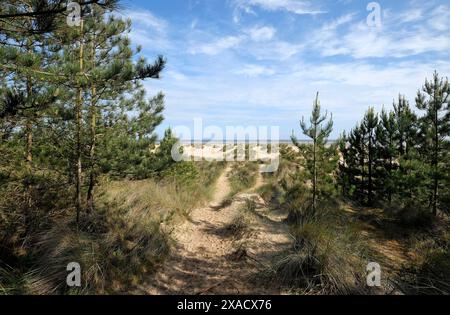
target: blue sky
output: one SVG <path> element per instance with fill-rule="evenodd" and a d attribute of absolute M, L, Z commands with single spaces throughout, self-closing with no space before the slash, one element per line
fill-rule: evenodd
<path fill-rule="evenodd" d="M 370 27 L 367 23 L 369 1 L 353 0 L 316 0 L 190 0 L 138 1 L 124 0 L 120 12 L 133 20 L 133 30 L 130 36 L 134 44 L 142 45 L 142 53 L 150 60 L 162 53 L 168 60 L 168 65 L 160 81 L 147 81 L 145 85 L 150 96 L 162 90 L 166 95 L 165 121 L 157 131 L 161 134 L 166 127 L 182 125 L 192 126 L 194 118 L 203 118 L 203 125 L 232 126 L 280 126 L 281 138 L 287 139 L 293 129 L 299 134 L 299 119 L 309 115 L 315 94 L 319 90 L 322 107 L 333 113 L 335 127 L 331 138 L 336 138 L 342 131 L 351 129 L 369 106 L 390 108 L 393 100 L 400 93 L 405 94 L 413 106 L 417 90 L 435 69 L 444 76 L 450 75 L 450 4 L 443 0 L 420 1 L 414 0 L 378 1 L 381 8 L 381 27 Z"/>

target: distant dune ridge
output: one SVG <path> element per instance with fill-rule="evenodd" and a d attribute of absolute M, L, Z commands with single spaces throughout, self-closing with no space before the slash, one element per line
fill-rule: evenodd
<path fill-rule="evenodd" d="M 280 144 L 292 144 L 292 141 L 290 139 L 286 140 L 287 139 L 275 141 L 276 140 L 241 140 L 230 140 L 214 141 L 205 139 L 203 140 L 180 140 L 180 141 L 183 145 L 187 145 L 192 144 L 190 145 L 199 144 L 212 145 L 237 144 L 257 144 L 272 143 L 277 142 Z M 298 140 L 299 143 L 305 144 L 312 143 L 310 140 Z M 335 143 L 338 141 L 336 140 L 328 140 L 328 143 Z M 159 144 L 161 140 L 157 140 L 156 143 Z"/>

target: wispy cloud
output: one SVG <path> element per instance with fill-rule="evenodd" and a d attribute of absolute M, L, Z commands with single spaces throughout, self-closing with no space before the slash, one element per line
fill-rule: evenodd
<path fill-rule="evenodd" d="M 262 27 L 254 27 L 248 30 L 248 34 L 250 35 L 251 39 L 258 42 L 261 41 L 265 41 L 270 40 L 274 37 L 276 33 L 276 29 L 272 27 L 268 26 L 264 26 Z"/>
<path fill-rule="evenodd" d="M 140 10 L 128 10 L 121 15 L 122 17 L 131 19 L 132 23 L 132 29 L 129 36 L 134 44 L 138 44 L 144 47 L 154 46 L 160 49 L 170 49 L 171 44 L 168 38 L 169 32 L 169 24 L 166 20 L 156 16 L 151 11 L 142 9 Z"/>
<path fill-rule="evenodd" d="M 195 44 L 189 48 L 189 53 L 193 54 L 197 54 L 216 55 L 224 51 L 235 47 L 239 45 L 245 38 L 244 36 L 227 36 L 218 39 L 210 43 L 202 44 Z"/>
<path fill-rule="evenodd" d="M 333 21 L 326 24 L 315 32 L 309 45 L 319 51 L 322 56 L 335 56 L 342 55 L 360 59 L 375 57 L 394 57 L 398 58 L 417 55 L 429 52 L 447 52 L 450 48 L 450 34 L 446 31 L 450 29 L 449 23 L 450 17 L 450 12 L 446 6 L 441 6 L 426 15 L 421 9 L 412 9 L 407 12 L 395 14 L 391 13 L 385 16 L 382 22 L 382 28 L 378 29 L 369 27 L 365 21 L 354 20 L 354 16 L 348 14 L 340 17 Z M 422 24 L 409 23 L 420 20 L 427 22 Z"/>
<path fill-rule="evenodd" d="M 429 21 L 428 20 L 430 27 L 431 27 L 436 30 L 441 31 L 446 31 L 450 30 L 450 10 L 448 6 L 446 5 L 441 5 L 437 7 L 431 12 L 431 15 Z"/>
<path fill-rule="evenodd" d="M 189 124 L 194 117 L 205 117 L 205 123 L 240 125 L 252 124 L 281 125 L 283 137 L 288 137 L 293 128 L 298 129 L 298 117 L 309 114 L 312 100 L 318 90 L 325 108 L 333 112 L 335 120 L 334 138 L 344 129 L 350 129 L 369 106 L 389 106 L 398 93 L 404 93 L 412 100 L 425 79 L 435 70 L 444 75 L 450 75 L 450 6 L 443 0 L 424 3 L 418 0 L 385 3 L 383 7 L 382 28 L 370 28 L 366 22 L 367 13 L 365 5 L 353 0 L 339 0 L 338 4 L 323 0 L 314 1 L 292 0 L 238 0 L 220 1 L 196 0 L 195 10 L 189 10 L 188 0 L 184 7 L 167 10 L 149 10 L 150 5 L 130 11 L 127 15 L 133 19 L 133 30 L 130 36 L 134 43 L 144 45 L 144 52 L 149 59 L 159 53 L 165 54 L 169 61 L 162 80 L 145 82 L 150 95 L 161 88 L 166 94 L 166 125 Z"/>
<path fill-rule="evenodd" d="M 134 24 L 144 26 L 152 29 L 162 33 L 167 31 L 168 23 L 163 19 L 157 17 L 151 12 L 147 10 L 141 10 L 137 11 L 133 10 L 127 10 L 124 15 L 128 17 L 132 20 Z"/>
<path fill-rule="evenodd" d="M 277 30 L 271 26 L 254 26 L 240 29 L 235 33 L 237 34 L 221 36 L 218 37 L 208 33 L 207 35 L 203 33 L 207 39 L 198 38 L 190 43 L 188 51 L 192 55 L 201 54 L 212 56 L 220 54 L 232 50 L 241 55 L 249 55 L 258 60 L 286 60 L 299 53 L 304 49 L 304 44 L 293 43 L 277 39 L 276 36 Z"/>
<path fill-rule="evenodd" d="M 235 72 L 236 74 L 240 74 L 251 77 L 255 77 L 264 75 L 265 76 L 269 76 L 275 74 L 274 70 L 270 68 L 265 66 L 257 65 L 251 64 L 253 65 L 244 65 L 241 69 L 237 69 Z"/>
<path fill-rule="evenodd" d="M 281 10 L 301 15 L 308 14 L 317 14 L 324 13 L 324 11 L 320 9 L 310 1 L 302 0 L 235 0 L 235 4 L 237 8 L 246 12 L 253 12 L 251 8 L 258 7 L 264 10 L 272 11 L 276 11 Z"/>
<path fill-rule="evenodd" d="M 320 91 L 323 106 L 332 111 L 335 118 L 336 127 L 332 137 L 337 137 L 342 130 L 351 128 L 370 105 L 380 109 L 384 106 L 390 106 L 394 98 L 400 93 L 405 94 L 410 100 L 414 99 L 417 90 L 436 68 L 445 73 L 450 73 L 450 62 L 428 63 L 414 62 L 394 63 L 382 66 L 376 66 L 366 62 L 350 62 L 338 64 L 328 63 L 320 65 L 301 63 L 292 64 L 292 71 L 278 73 L 270 67 L 257 65 L 234 65 L 226 63 L 210 71 L 213 66 L 209 64 L 204 64 L 203 75 L 189 76 L 161 83 L 167 95 L 167 117 L 169 121 L 176 121 L 180 124 L 188 124 L 192 122 L 193 117 L 204 117 L 209 124 L 254 124 L 283 125 L 282 136 L 288 138 L 291 128 L 297 128 L 298 117 L 309 114 L 312 100 L 316 91 Z M 220 76 L 213 76 L 218 71 L 222 72 Z M 150 86 L 154 89 L 156 83 L 152 82 Z"/>

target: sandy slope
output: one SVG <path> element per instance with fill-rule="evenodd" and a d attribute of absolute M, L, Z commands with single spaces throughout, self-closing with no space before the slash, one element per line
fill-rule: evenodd
<path fill-rule="evenodd" d="M 277 252 L 290 245 L 290 240 L 286 227 L 281 221 L 284 215 L 267 211 L 264 202 L 257 194 L 248 192 L 236 195 L 231 205 L 221 208 L 221 204 L 230 191 L 227 176 L 229 166 L 217 181 L 217 188 L 213 199 L 209 206 L 203 208 L 195 209 L 191 214 L 191 218 L 175 228 L 173 235 L 176 241 L 176 246 L 162 268 L 144 285 L 139 288 L 140 293 L 153 294 L 257 294 L 279 293 L 279 289 L 274 287 L 268 288 L 256 280 L 262 278 L 257 275 Z M 232 235 L 224 228 L 242 207 L 249 198 L 257 203 L 257 209 L 252 217 L 251 230 L 241 238 Z M 257 185 L 263 185 L 262 177 L 258 177 Z"/>

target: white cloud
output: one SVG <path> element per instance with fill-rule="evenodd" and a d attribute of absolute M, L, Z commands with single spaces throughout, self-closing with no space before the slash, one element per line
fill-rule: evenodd
<path fill-rule="evenodd" d="M 291 43 L 283 41 L 272 41 L 261 44 L 250 45 L 246 48 L 246 52 L 252 55 L 258 60 L 272 60 L 276 62 L 283 61 L 287 60 L 300 53 L 304 50 L 305 46 L 304 44 L 299 44 Z"/>
<path fill-rule="evenodd" d="M 169 23 L 165 20 L 156 16 L 151 12 L 147 10 L 127 10 L 124 14 L 120 15 L 124 18 L 130 18 L 132 22 L 132 28 L 129 36 L 133 44 L 140 45 L 145 49 L 149 47 L 158 49 L 159 50 L 166 50 L 172 47 L 168 36 L 169 34 Z"/>
<path fill-rule="evenodd" d="M 347 24 L 353 21 L 355 17 L 356 14 L 354 13 L 350 13 L 343 15 L 332 21 L 328 23 L 324 24 L 321 30 L 323 32 L 331 31 L 335 30 L 339 27 L 343 25 Z"/>
<path fill-rule="evenodd" d="M 241 74 L 250 77 L 255 77 L 264 75 L 266 76 L 270 76 L 276 73 L 273 69 L 264 66 L 256 65 L 252 64 L 254 65 L 244 65 L 242 69 L 239 69 L 235 71 L 237 74 Z"/>
<path fill-rule="evenodd" d="M 290 12 L 301 15 L 308 14 L 317 14 L 324 13 L 323 11 L 315 7 L 310 1 L 302 0 L 235 0 L 235 4 L 238 8 L 247 12 L 252 12 L 251 7 L 258 7 L 265 10 L 272 11 L 276 11 L 281 10 Z"/>
<path fill-rule="evenodd" d="M 266 41 L 270 40 L 274 37 L 276 33 L 276 29 L 272 27 L 268 26 L 264 26 L 262 27 L 254 27 L 248 30 L 248 34 L 250 35 L 251 39 L 258 42 L 262 41 Z"/>
<path fill-rule="evenodd" d="M 297 44 L 284 41 L 276 40 L 275 36 L 276 32 L 275 28 L 267 26 L 255 27 L 242 30 L 242 34 L 218 37 L 214 38 L 211 34 L 202 32 L 202 37 L 213 38 L 206 42 L 198 38 L 190 43 L 189 53 L 194 55 L 199 54 L 203 54 L 211 56 L 217 55 L 231 49 L 237 50 L 241 54 L 247 54 L 258 60 L 286 60 L 299 53 L 304 49 L 304 44 Z"/>
<path fill-rule="evenodd" d="M 241 36 L 228 36 L 220 38 L 215 41 L 210 43 L 197 45 L 197 44 L 193 46 L 189 49 L 189 53 L 193 54 L 197 54 L 216 55 L 224 51 L 225 50 L 233 48 L 240 44 L 245 38 Z"/>
<path fill-rule="evenodd" d="M 388 108 L 399 93 L 404 93 L 413 104 L 416 92 L 422 85 L 426 77 L 430 77 L 436 68 L 441 74 L 450 74 L 450 62 L 425 62 L 413 61 L 380 65 L 374 65 L 364 61 L 357 62 L 312 64 L 300 62 L 290 64 L 290 69 L 284 69 L 285 73 L 275 73 L 274 68 L 255 64 L 246 64 L 242 66 L 231 61 L 219 65 L 213 64 L 204 64 L 201 72 L 195 75 L 183 74 L 181 81 L 167 80 L 149 83 L 153 92 L 157 86 L 165 90 L 167 97 L 167 109 L 166 116 L 169 122 L 188 123 L 195 117 L 203 117 L 209 121 L 204 123 L 224 122 L 234 125 L 262 124 L 279 125 L 283 127 L 282 137 L 288 137 L 291 129 L 297 127 L 298 119 L 303 115 L 309 115 L 314 94 L 319 90 L 323 108 L 334 113 L 335 129 L 334 138 L 344 129 L 350 129 L 362 116 L 369 106 L 375 106 L 378 110 L 384 105 Z M 214 75 L 220 71 L 220 76 Z"/>
<path fill-rule="evenodd" d="M 140 26 L 144 26 L 152 29 L 157 31 L 161 33 L 166 32 L 168 25 L 168 23 L 163 19 L 156 17 L 154 14 L 147 10 L 143 10 L 135 11 L 129 10 L 125 12 L 124 16 L 131 18 L 133 25 Z"/>
<path fill-rule="evenodd" d="M 165 50 L 171 48 L 171 44 L 167 37 L 163 35 L 156 34 L 148 31 L 144 29 L 137 28 L 133 28 L 129 35 L 132 43 L 141 46 L 145 49 L 146 48 L 155 48 L 159 50 Z"/>
<path fill-rule="evenodd" d="M 416 22 L 422 20 L 424 17 L 424 13 L 422 9 L 423 8 L 413 8 L 409 10 L 408 10 L 405 12 L 398 15 L 398 19 L 399 23 L 407 23 Z"/>
<path fill-rule="evenodd" d="M 171 125 L 191 121 L 195 117 L 203 117 L 209 121 L 234 125 L 261 124 L 277 124 L 284 128 L 283 135 L 288 137 L 291 129 L 298 128 L 298 118 L 309 115 L 315 92 L 319 90 L 324 108 L 333 112 L 335 120 L 334 138 L 344 129 L 350 129 L 363 114 L 369 105 L 380 109 L 383 104 L 389 106 L 399 93 L 405 93 L 413 105 L 416 91 L 436 69 L 443 75 L 450 75 L 450 64 L 447 60 L 450 49 L 448 6 L 411 7 L 404 11 L 385 10 L 382 29 L 370 29 L 360 12 L 345 13 L 341 16 L 320 15 L 313 19 L 317 24 L 308 24 L 308 28 L 295 32 L 294 27 L 299 25 L 297 15 L 288 15 L 282 22 L 256 15 L 257 8 L 272 11 L 287 11 L 302 15 L 292 3 L 310 3 L 306 1 L 282 0 L 231 0 L 243 6 L 238 9 L 246 14 L 254 14 L 252 21 L 219 29 L 215 27 L 208 28 L 208 22 L 200 19 L 201 27 L 197 27 L 197 20 L 193 17 L 186 20 L 184 29 L 170 29 L 173 33 L 171 49 L 161 51 L 168 55 L 169 63 L 162 80 L 148 82 L 149 93 L 154 94 L 155 90 L 161 89 L 166 93 L 167 110 L 164 114 Z M 138 28 L 131 33 L 132 38 L 149 45 L 165 43 L 154 40 L 164 39 L 164 34 L 169 32 L 169 25 L 163 22 L 159 27 L 154 22 L 144 24 L 137 22 Z M 282 28 L 292 21 L 293 28 Z M 345 56 L 345 58 L 320 58 L 332 56 Z M 309 6 L 311 12 L 319 9 Z M 366 13 L 363 5 L 362 14 Z"/>
<path fill-rule="evenodd" d="M 193 20 L 190 25 L 190 29 L 192 30 L 196 28 L 198 23 L 198 19 L 197 18 Z"/>
<path fill-rule="evenodd" d="M 446 31 L 450 29 L 450 10 L 448 6 L 444 5 L 441 5 L 437 7 L 432 11 L 431 16 L 428 22 L 430 26 L 431 27 L 436 30 L 441 31 Z"/>
<path fill-rule="evenodd" d="M 310 47 L 319 51 L 322 56 L 347 55 L 357 59 L 376 57 L 393 57 L 397 58 L 416 55 L 428 52 L 447 52 L 450 48 L 450 34 L 443 32 L 449 29 L 450 12 L 446 6 L 440 6 L 424 17 L 422 10 L 412 9 L 406 13 L 386 14 L 383 20 L 381 29 L 375 29 L 368 26 L 365 21 L 358 21 L 351 23 L 354 19 L 352 15 L 345 15 L 325 25 L 317 30 L 310 41 Z M 407 23 L 427 18 L 428 24 Z"/>

